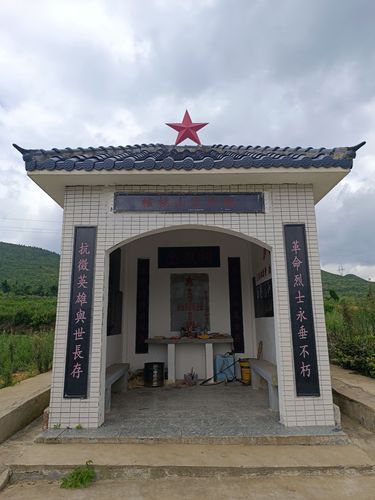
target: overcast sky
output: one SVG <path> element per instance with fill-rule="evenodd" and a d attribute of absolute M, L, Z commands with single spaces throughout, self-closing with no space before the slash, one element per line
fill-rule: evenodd
<path fill-rule="evenodd" d="M 366 139 L 367 145 L 359 151 L 353 170 L 317 207 L 317 214 L 322 268 L 335 272 L 343 265 L 344 271 L 375 280 L 375 30 L 375 2 L 371 0 L 175 0 L 47 0 L 0 0 L 0 240 L 38 246 L 59 252 L 62 210 L 26 176 L 21 155 L 10 146 L 14 142 L 26 148 L 81 147 L 157 142 L 174 144 L 176 133 L 163 123 L 180 121 L 187 107 L 194 121 L 211 122 L 199 133 L 203 143 L 330 147 L 354 145 Z"/>

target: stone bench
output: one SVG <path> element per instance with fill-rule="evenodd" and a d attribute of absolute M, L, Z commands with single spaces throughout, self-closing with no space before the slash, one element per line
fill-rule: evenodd
<path fill-rule="evenodd" d="M 112 389 L 114 393 L 115 392 L 126 392 L 128 387 L 128 379 L 129 363 L 118 363 L 110 366 L 106 368 L 105 393 L 105 407 L 106 411 L 109 411 L 111 407 L 111 397 Z"/>
<path fill-rule="evenodd" d="M 274 364 L 265 360 L 250 359 L 249 361 L 252 372 L 252 385 L 253 389 L 259 389 L 260 385 L 260 378 L 267 380 L 269 399 L 269 406 L 272 411 L 279 411 L 278 387 L 277 368 Z"/>

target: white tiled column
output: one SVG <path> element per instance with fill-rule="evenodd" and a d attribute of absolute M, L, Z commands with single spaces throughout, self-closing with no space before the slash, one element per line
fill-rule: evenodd
<path fill-rule="evenodd" d="M 64 215 L 60 269 L 59 288 L 55 334 L 55 340 L 49 423 L 50 427 L 73 427 L 79 424 L 85 428 L 91 427 L 96 428 L 104 421 L 104 401 L 103 354 L 103 343 L 107 339 L 102 335 L 103 327 L 103 304 L 105 252 L 105 241 L 103 237 L 103 225 L 99 224 L 100 200 L 101 188 L 68 188 L 65 195 Z M 97 226 L 97 235 L 94 276 L 93 303 L 90 348 L 88 389 L 88 399 L 64 399 L 63 394 L 68 326 L 72 268 L 72 258 L 74 239 L 74 227 L 81 225 L 88 225 Z"/>

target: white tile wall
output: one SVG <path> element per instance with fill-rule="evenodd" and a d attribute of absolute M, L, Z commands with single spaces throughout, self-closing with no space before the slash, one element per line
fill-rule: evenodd
<path fill-rule="evenodd" d="M 214 226 L 217 230 L 241 232 L 244 238 L 262 243 L 271 249 L 273 284 L 275 300 L 275 340 L 279 382 L 280 420 L 285 426 L 334 425 L 330 376 L 321 284 L 320 266 L 312 188 L 310 185 L 288 185 L 178 186 L 75 186 L 66 188 L 63 230 L 53 374 L 50 408 L 50 427 L 57 425 L 73 427 L 79 423 L 84 427 L 97 427 L 104 422 L 104 386 L 106 359 L 106 337 L 103 318 L 106 306 L 107 257 L 109 249 L 149 231 L 165 230 L 173 226 L 189 225 Z M 63 399 L 63 392 L 73 243 L 74 225 L 94 225 L 98 227 L 97 240 L 89 385 L 88 399 L 82 400 Z M 313 305 L 321 395 L 317 398 L 297 398 L 295 394 L 294 374 L 284 247 L 283 227 L 284 223 L 304 223 L 306 227 Z M 113 213 L 113 192 L 117 190 L 154 192 L 241 191 L 261 191 L 265 192 L 266 214 L 205 214 Z"/>

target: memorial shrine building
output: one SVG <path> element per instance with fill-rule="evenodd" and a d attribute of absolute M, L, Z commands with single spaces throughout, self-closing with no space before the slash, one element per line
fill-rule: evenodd
<path fill-rule="evenodd" d="M 284 426 L 334 426 L 334 417 L 315 212 L 315 204 L 349 173 L 361 143 L 353 147 L 322 148 L 203 145 L 170 146 L 159 144 L 45 150 L 16 148 L 22 153 L 28 176 L 64 209 L 49 426 L 98 428 L 106 419 L 106 393 L 110 366 L 125 366 L 132 372 L 142 369 L 147 362 L 164 362 L 169 384 L 181 380 L 193 367 L 200 380 L 209 379 L 215 374 L 214 358 L 233 349 L 236 358 L 261 359 L 277 373 L 276 382 L 268 382 L 276 392 L 270 405 Z M 252 387 L 243 387 L 245 397 L 251 398 Z"/>

